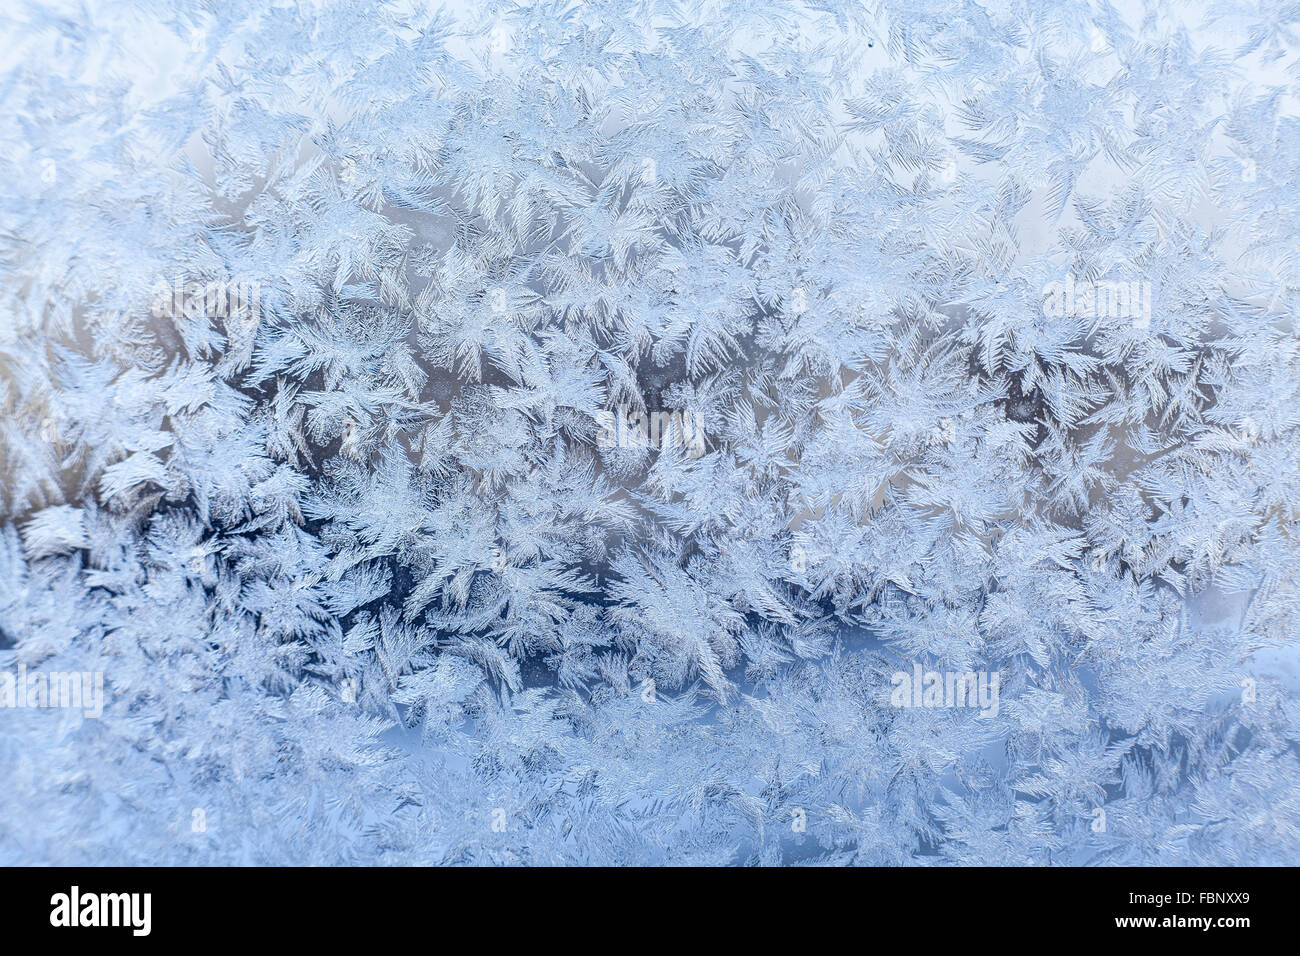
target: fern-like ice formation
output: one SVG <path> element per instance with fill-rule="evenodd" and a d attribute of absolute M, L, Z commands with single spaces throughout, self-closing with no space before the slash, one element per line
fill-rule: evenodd
<path fill-rule="evenodd" d="M 1241 864 L 1300 862 L 1300 560 L 1300 275 L 1300 7 L 1282 0 L 1113 6 L 1105 0 L 476 3 L 448 10 L 407 3 L 136 2 L 12 4 L 4 13 L 0 98 L 0 855 L 2 863 Z"/>

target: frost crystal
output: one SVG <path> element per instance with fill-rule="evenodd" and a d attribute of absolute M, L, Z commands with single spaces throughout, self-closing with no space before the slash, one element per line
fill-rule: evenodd
<path fill-rule="evenodd" d="M 26 4 L 5 20 L 0 105 L 0 863 L 83 864 L 1295 864 L 1300 862 L 1300 256 L 1300 5 L 929 1 L 476 3 L 434 13 L 415 3 L 134 3 Z"/>

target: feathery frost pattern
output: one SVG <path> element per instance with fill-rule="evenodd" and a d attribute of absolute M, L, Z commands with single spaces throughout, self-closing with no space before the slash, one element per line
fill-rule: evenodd
<path fill-rule="evenodd" d="M 1300 861 L 1300 110 L 1300 6 L 1274 0 L 1112 6 L 1107 0 L 517 3 L 169 3 L 15 4 L 3 14 L 0 139 L 0 862 L 70 864 L 1294 864 Z"/>

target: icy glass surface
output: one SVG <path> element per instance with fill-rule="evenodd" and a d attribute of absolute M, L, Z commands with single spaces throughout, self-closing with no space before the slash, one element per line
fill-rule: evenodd
<path fill-rule="evenodd" d="M 1300 336 L 1300 58 L 1300 7 L 1289 0 L 1131 4 L 954 0 L 377 4 L 86 0 L 4 4 L 0 32 L 0 864 L 1300 864 Z"/>

